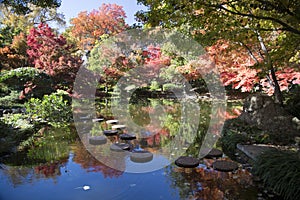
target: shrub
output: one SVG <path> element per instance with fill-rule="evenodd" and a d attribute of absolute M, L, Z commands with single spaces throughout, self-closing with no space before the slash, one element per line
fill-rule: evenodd
<path fill-rule="evenodd" d="M 57 127 L 63 126 L 67 124 L 71 121 L 72 117 L 72 115 L 70 103 L 68 99 L 68 93 L 64 91 L 60 90 L 58 90 L 58 91 L 49 95 L 45 95 L 42 100 L 40 99 L 35 98 L 31 98 L 27 103 L 25 103 L 26 110 L 29 114 L 32 120 L 39 123 L 43 122 L 47 123 L 52 126 Z"/>
<path fill-rule="evenodd" d="M 288 112 L 300 119 L 300 85 L 294 85 L 289 92 L 290 93 L 287 93 L 288 98 L 287 96 L 286 108 Z"/>
<path fill-rule="evenodd" d="M 220 140 L 221 146 L 224 152 L 224 153 L 233 158 L 234 158 L 234 156 L 237 144 L 242 143 L 242 144 L 247 142 L 249 139 L 244 135 L 232 130 L 230 130 L 226 132 L 226 135 L 223 135 Z"/>
<path fill-rule="evenodd" d="M 23 91 L 22 92 L 22 96 L 25 97 L 24 94 L 28 98 L 34 97 L 36 98 L 40 98 L 45 94 L 49 94 L 53 91 L 52 88 L 52 79 L 48 75 L 37 69 L 30 67 L 22 67 L 24 68 L 19 68 L 5 72 L 0 75 L 0 83 L 5 86 L 9 88 L 9 90 Z"/>
<path fill-rule="evenodd" d="M 263 181 L 265 185 L 271 188 L 285 199 L 290 200 L 298 199 L 300 196 L 300 160 L 299 153 L 282 151 L 276 150 L 269 150 L 260 155 L 255 162 L 253 167 L 254 174 L 258 175 Z"/>

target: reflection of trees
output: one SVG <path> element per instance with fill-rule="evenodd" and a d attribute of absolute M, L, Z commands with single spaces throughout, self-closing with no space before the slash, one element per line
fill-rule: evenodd
<path fill-rule="evenodd" d="M 74 155 L 73 161 L 81 165 L 82 168 L 85 169 L 89 172 L 101 172 L 104 176 L 105 177 L 117 177 L 123 174 L 123 172 L 109 167 L 102 163 L 98 160 L 92 155 L 88 152 L 82 143 L 78 142 L 77 142 L 75 146 L 73 147 Z M 112 158 L 108 156 L 105 157 L 102 157 L 101 161 L 105 161 L 105 159 L 109 160 Z"/>
<path fill-rule="evenodd" d="M 251 174 L 247 171 L 243 170 L 239 170 L 235 173 L 231 173 L 219 172 L 211 169 L 201 168 L 190 169 L 186 170 L 182 168 L 177 167 L 174 165 L 170 165 L 167 169 L 167 176 L 171 185 L 171 187 L 179 190 L 180 196 L 182 199 L 186 199 L 186 197 L 192 195 L 196 199 L 214 200 L 225 199 L 255 199 L 256 197 L 255 191 L 253 191 Z"/>
<path fill-rule="evenodd" d="M 77 137 L 76 132 L 74 127 L 64 127 L 62 128 L 52 128 L 48 130 L 41 129 L 39 133 L 41 134 L 36 136 L 36 138 L 33 143 L 33 147 L 29 150 L 27 155 L 29 159 L 37 161 L 39 161 L 39 163 L 43 163 L 68 158 L 70 149 L 69 144 L 73 142 Z"/>
<path fill-rule="evenodd" d="M 61 171 L 60 169 L 63 164 L 67 162 L 67 159 L 66 159 L 63 161 L 51 163 L 42 164 L 34 167 L 34 171 L 36 175 L 36 177 L 43 178 L 51 178 L 55 179 L 56 177 L 61 175 Z"/>
<path fill-rule="evenodd" d="M 52 129 L 45 128 L 41 129 L 34 137 L 31 148 L 23 152 L 19 152 L 13 156 L 3 161 L 7 165 L 3 171 L 3 173 L 7 175 L 13 185 L 17 185 L 22 184 L 25 182 L 33 183 L 40 179 L 47 178 L 51 178 L 54 180 L 61 175 L 60 170 L 61 166 L 66 163 L 69 156 L 69 152 L 70 150 L 69 146 L 77 137 L 74 127 L 66 127 L 62 128 L 50 128 Z"/>
<path fill-rule="evenodd" d="M 57 179 L 57 177 L 61 175 L 61 167 L 67 162 L 67 158 L 63 160 L 52 162 L 37 165 L 33 166 L 5 166 L 2 172 L 9 180 L 14 186 L 21 185 L 25 183 L 33 183 L 38 181 L 41 179 L 47 179 L 51 178 L 55 183 Z"/>
<path fill-rule="evenodd" d="M 175 99 L 159 99 L 135 96 L 130 101 L 129 110 L 132 121 L 138 125 L 143 127 L 139 141 L 140 146 L 149 151 L 154 152 L 158 149 L 163 147 L 168 155 L 171 151 L 176 156 L 182 153 L 181 147 L 185 147 L 189 151 L 186 153 L 193 155 L 198 155 L 201 143 L 207 131 L 211 116 L 211 102 L 206 101 L 199 102 L 200 112 L 187 112 L 191 111 L 194 105 L 188 102 L 182 102 Z M 128 127 L 135 133 L 139 134 L 140 130 L 135 130 L 131 127 Z M 188 119 L 182 119 L 184 115 Z M 199 118 L 199 122 L 195 121 Z M 121 117 L 119 121 L 122 121 Z"/>

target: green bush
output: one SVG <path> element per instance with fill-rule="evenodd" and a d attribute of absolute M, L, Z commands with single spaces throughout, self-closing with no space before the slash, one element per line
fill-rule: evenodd
<path fill-rule="evenodd" d="M 220 139 L 221 146 L 224 152 L 224 153 L 233 158 L 235 153 L 237 144 L 243 144 L 247 142 L 249 140 L 248 137 L 238 132 L 231 130 L 226 132 L 226 135 L 223 135 Z"/>
<path fill-rule="evenodd" d="M 29 92 L 26 95 L 27 98 L 33 97 L 37 98 L 41 98 L 44 94 L 49 94 L 53 91 L 52 86 L 53 82 L 50 76 L 39 70 L 31 67 L 21 67 L 23 68 L 19 68 L 5 72 L 0 75 L 0 81 L 1 87 L 7 87 L 10 91 L 14 90 L 19 92 L 27 88 L 27 89 L 31 88 L 31 92 Z"/>
<path fill-rule="evenodd" d="M 34 122 L 41 123 L 41 122 L 46 123 L 55 127 L 58 127 L 67 125 L 72 119 L 72 115 L 70 103 L 67 98 L 68 98 L 68 93 L 64 91 L 60 90 L 58 90 L 58 91 L 49 95 L 44 95 L 43 99 L 32 98 L 27 102 L 25 104 L 26 110 L 29 114 L 31 118 Z"/>
<path fill-rule="evenodd" d="M 236 144 L 241 143 L 241 144 L 250 143 L 267 144 L 276 142 L 276 138 L 273 138 L 266 132 L 253 125 L 249 125 L 237 118 L 234 119 L 226 120 L 223 128 L 222 135 L 221 139 L 219 141 L 225 153 L 229 155 L 230 156 L 234 154 L 236 148 Z"/>
<path fill-rule="evenodd" d="M 26 140 L 32 135 L 34 131 L 34 126 L 30 125 L 25 116 L 24 116 L 20 114 L 8 114 L 3 116 L 0 120 L 0 136 L 1 140 L 0 141 L 0 156 L 4 155 L 9 154 L 12 152 L 14 152 L 19 148 L 17 148 L 22 141 Z"/>
<path fill-rule="evenodd" d="M 287 98 L 286 104 L 286 108 L 288 112 L 300 119 L 300 85 L 294 85 L 290 91 L 285 95 L 287 95 L 286 100 Z"/>
<path fill-rule="evenodd" d="M 22 106 L 21 102 L 19 98 L 20 94 L 21 93 L 15 90 L 12 90 L 4 93 L 2 93 L 0 95 L 0 105 L 1 105 L 0 107 L 22 107 Z M 5 94 L 7 95 L 4 95 Z"/>
<path fill-rule="evenodd" d="M 299 153 L 282 151 L 276 150 L 269 150 L 260 155 L 255 162 L 253 166 L 253 170 L 254 174 L 255 174 L 261 178 L 266 186 L 271 188 L 285 199 L 288 200 L 292 200 L 299 199 L 300 195 L 300 157 Z"/>

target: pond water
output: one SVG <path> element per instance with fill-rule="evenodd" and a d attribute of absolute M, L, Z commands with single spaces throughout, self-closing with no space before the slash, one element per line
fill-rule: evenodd
<path fill-rule="evenodd" d="M 137 163 L 129 159 L 128 155 L 123 156 L 117 160 L 112 158 L 103 145 L 94 145 L 86 144 L 88 140 L 82 139 L 101 132 L 105 129 L 112 128 L 104 122 L 96 122 L 88 119 L 82 120 L 86 134 L 78 134 L 79 130 L 73 125 L 62 128 L 52 128 L 46 127 L 34 135 L 35 139 L 31 149 L 4 160 L 0 167 L 0 200 L 36 199 L 60 199 L 69 200 L 83 199 L 124 200 L 128 199 L 133 200 L 141 199 L 146 200 L 164 199 L 169 200 L 202 199 L 257 199 L 257 189 L 253 183 L 251 174 L 246 170 L 241 168 L 234 172 L 219 172 L 210 168 L 215 159 L 201 159 L 201 163 L 197 168 L 185 169 L 178 167 L 167 159 L 161 149 L 172 150 L 168 155 L 176 157 L 180 154 L 198 157 L 200 145 L 203 140 L 203 133 L 207 131 L 211 114 L 209 102 L 200 102 L 201 111 L 199 127 L 196 136 L 188 133 L 194 129 L 188 125 L 184 128 L 186 134 L 178 141 L 184 150 L 184 154 L 180 151 L 176 152 L 179 146 L 174 148 L 169 146 L 178 130 L 178 121 L 181 117 L 177 111 L 181 109 L 177 101 L 171 100 L 148 99 L 147 102 L 134 103 L 130 109 L 134 122 L 145 128 L 144 132 L 150 133 L 148 137 L 140 138 L 138 133 L 136 140 L 125 142 L 131 146 L 131 150 L 143 149 L 153 154 L 153 158 L 147 162 Z M 131 167 L 146 168 L 148 163 L 165 162 L 164 167 L 157 167 L 157 169 L 141 173 L 132 173 L 125 170 Z M 116 118 L 110 111 L 105 102 L 99 102 L 97 109 L 97 115 L 106 119 Z M 155 112 L 158 104 L 164 106 L 165 113 L 157 122 L 159 126 L 151 123 L 151 113 Z M 104 146 L 121 140 L 118 136 L 109 136 Z M 114 165 L 110 165 L 108 160 L 114 160 Z"/>

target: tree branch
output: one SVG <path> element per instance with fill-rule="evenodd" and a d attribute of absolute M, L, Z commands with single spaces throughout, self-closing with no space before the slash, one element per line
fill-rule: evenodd
<path fill-rule="evenodd" d="M 218 8 L 230 13 L 236 15 L 242 16 L 249 17 L 257 19 L 266 20 L 272 21 L 277 23 L 286 28 L 285 29 L 285 30 L 296 34 L 300 35 L 300 30 L 299 30 L 280 20 L 272 17 L 263 16 L 251 14 L 242 13 L 238 11 L 234 11 L 227 9 L 229 8 L 224 7 L 224 5 L 220 4 L 218 5 L 212 5 L 216 8 Z"/>
<path fill-rule="evenodd" d="M 247 51 L 250 56 L 255 62 L 257 64 L 259 64 L 259 62 L 257 58 L 256 58 L 251 50 L 247 45 L 240 41 L 239 44 L 244 47 L 245 47 Z"/>

